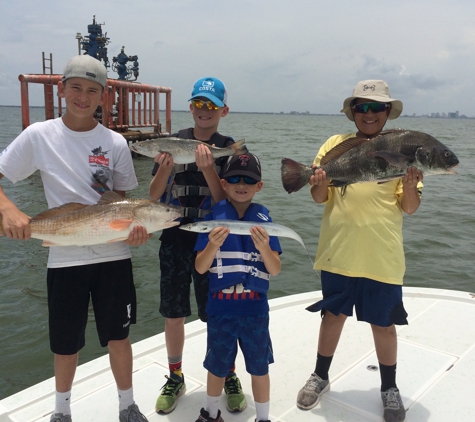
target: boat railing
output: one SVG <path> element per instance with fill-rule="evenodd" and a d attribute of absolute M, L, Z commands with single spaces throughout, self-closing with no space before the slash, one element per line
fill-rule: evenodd
<path fill-rule="evenodd" d="M 105 89 L 106 98 L 102 108 L 96 111 L 96 119 L 105 126 L 122 134 L 127 141 L 135 141 L 170 135 L 171 131 L 171 88 L 112 79 L 108 79 Z M 57 95 L 57 86 L 62 77 L 62 74 L 22 74 L 18 77 L 21 84 L 22 127 L 24 129 L 30 125 L 29 96 L 29 83 L 44 84 L 45 100 L 45 119 L 52 119 L 63 115 L 62 98 Z M 160 94 L 165 94 L 165 129 L 163 132 L 160 121 Z M 56 117 L 54 101 L 55 95 L 58 99 L 57 106 L 58 115 Z"/>

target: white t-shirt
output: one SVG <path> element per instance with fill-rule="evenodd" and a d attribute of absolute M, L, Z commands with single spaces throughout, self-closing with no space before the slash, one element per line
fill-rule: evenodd
<path fill-rule="evenodd" d="M 13 183 L 26 178 L 36 171 L 40 171 L 48 207 L 53 208 L 69 202 L 77 202 L 85 204 L 96 204 L 106 190 L 116 190 L 127 191 L 135 188 L 138 184 L 134 170 L 131 154 L 126 141 L 121 135 L 110 130 L 99 124 L 92 131 L 80 132 L 72 131 L 65 126 L 61 118 L 29 125 L 0 155 L 0 172 Z M 51 247 L 48 262 L 48 268 L 55 268 L 82 265 L 131 258 L 130 250 L 124 242 L 113 243 L 90 246 L 79 246 Z"/>

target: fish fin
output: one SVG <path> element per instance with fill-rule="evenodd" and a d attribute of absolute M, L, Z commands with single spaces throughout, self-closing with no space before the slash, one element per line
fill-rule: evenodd
<path fill-rule="evenodd" d="M 44 240 L 45 241 L 43 241 L 41 246 L 45 247 L 60 246 L 60 245 L 53 242 Z"/>
<path fill-rule="evenodd" d="M 167 222 L 166 224 L 166 228 L 168 228 L 176 226 L 180 224 L 180 221 L 170 221 L 172 222 Z"/>
<path fill-rule="evenodd" d="M 135 220 L 129 219 L 116 219 L 118 220 L 111 221 L 109 224 L 109 228 L 113 229 L 111 230 L 119 231 L 127 229 L 134 221 Z"/>
<path fill-rule="evenodd" d="M 396 128 L 398 129 L 392 129 L 386 130 L 382 132 L 378 135 L 378 137 L 387 135 L 392 134 L 403 134 L 407 132 L 409 132 L 409 130 L 400 128 Z"/>
<path fill-rule="evenodd" d="M 88 205 L 77 203 L 67 203 L 58 207 L 52 208 L 44 211 L 38 214 L 31 219 L 31 222 L 42 220 L 44 219 L 62 215 L 88 207 Z"/>
<path fill-rule="evenodd" d="M 242 139 L 229 146 L 233 151 L 234 149 L 234 156 L 248 153 L 249 152 L 245 144 L 245 139 Z"/>
<path fill-rule="evenodd" d="M 351 149 L 360 145 L 364 143 L 368 140 L 367 138 L 355 137 L 347 139 L 334 147 L 323 156 L 320 162 L 321 167 L 322 166 L 335 159 Z"/>
<path fill-rule="evenodd" d="M 295 192 L 299 190 L 308 183 L 310 178 L 314 171 L 313 169 L 308 167 L 293 160 L 288 158 L 283 158 L 281 161 L 281 175 L 282 183 L 284 188 L 289 194 Z"/>
<path fill-rule="evenodd" d="M 106 243 L 113 243 L 121 241 L 123 241 L 127 240 L 128 237 L 120 237 L 122 238 L 118 238 L 112 239 L 107 241 Z"/>
<path fill-rule="evenodd" d="M 346 182 L 348 181 L 343 181 L 334 179 L 333 178 L 329 184 L 329 186 L 334 187 L 341 187 L 349 185 L 350 183 Z"/>
<path fill-rule="evenodd" d="M 102 196 L 98 202 L 98 204 L 104 205 L 121 201 L 123 201 L 125 198 L 117 193 L 118 192 L 110 191 L 106 191 Z"/>
<path fill-rule="evenodd" d="M 374 151 L 372 152 L 368 152 L 368 156 L 376 157 L 381 158 L 387 161 L 390 165 L 401 168 L 405 168 L 410 166 L 414 163 L 414 159 L 405 155 L 396 152 L 386 151 Z"/>

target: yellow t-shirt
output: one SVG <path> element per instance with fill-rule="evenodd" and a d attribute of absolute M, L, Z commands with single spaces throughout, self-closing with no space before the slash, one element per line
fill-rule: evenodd
<path fill-rule="evenodd" d="M 405 260 L 403 247 L 402 224 L 403 218 L 400 203 L 403 191 L 401 178 L 389 182 L 378 184 L 377 182 L 357 183 L 347 186 L 345 194 L 342 196 L 342 188 L 329 187 L 327 200 L 322 220 L 318 246 L 314 269 L 327 271 L 351 277 L 363 277 L 386 283 L 402 285 L 405 271 Z M 319 166 L 321 158 L 332 148 L 346 139 L 356 136 L 356 133 L 332 136 L 320 149 L 314 163 Z"/>

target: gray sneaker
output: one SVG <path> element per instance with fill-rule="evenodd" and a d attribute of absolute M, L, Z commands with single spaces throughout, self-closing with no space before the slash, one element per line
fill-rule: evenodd
<path fill-rule="evenodd" d="M 405 420 L 406 411 L 403 404 L 398 388 L 391 388 L 383 392 L 381 392 L 381 396 L 383 403 L 384 410 L 383 419 L 386 422 L 401 422 Z"/>
<path fill-rule="evenodd" d="M 301 409 L 307 410 L 311 409 L 317 405 L 320 399 L 321 394 L 322 394 L 330 389 L 330 384 L 329 380 L 324 380 L 319 377 L 316 373 L 312 373 L 310 377 L 307 381 L 304 387 L 299 391 L 297 399 L 297 406 Z"/>
<path fill-rule="evenodd" d="M 54 413 L 51 415 L 50 422 L 72 422 L 72 420 L 71 415 L 65 415 L 62 413 Z"/>
<path fill-rule="evenodd" d="M 131 405 L 126 409 L 122 410 L 121 410 L 119 414 L 119 418 L 120 422 L 148 422 L 147 418 L 141 413 L 137 405 L 135 403 Z"/>

